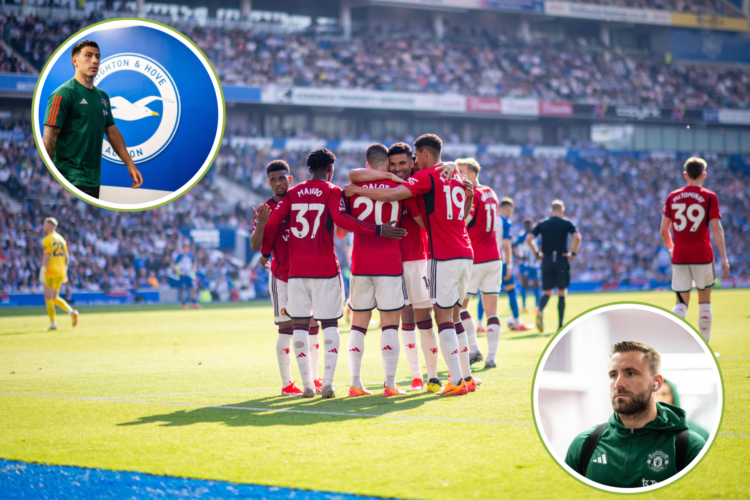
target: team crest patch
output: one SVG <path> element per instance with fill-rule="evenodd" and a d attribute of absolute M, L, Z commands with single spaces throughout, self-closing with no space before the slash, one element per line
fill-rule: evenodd
<path fill-rule="evenodd" d="M 661 451 L 656 451 L 649 455 L 647 460 L 647 464 L 652 471 L 656 472 L 660 472 L 664 470 L 669 463 L 668 455 Z"/>
<path fill-rule="evenodd" d="M 94 80 L 95 85 L 100 86 L 110 94 L 110 102 L 112 113 L 125 137 L 129 140 L 127 149 L 135 164 L 152 159 L 164 150 L 176 133 L 180 121 L 181 107 L 178 89 L 173 79 L 163 66 L 155 60 L 140 54 L 122 53 L 107 58 L 101 61 L 99 74 Z M 103 158 L 116 163 L 122 163 L 105 138 L 103 145 Z M 152 109 L 158 104 L 159 110 Z"/>

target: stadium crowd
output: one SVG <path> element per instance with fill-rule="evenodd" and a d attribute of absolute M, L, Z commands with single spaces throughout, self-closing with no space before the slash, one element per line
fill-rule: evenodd
<path fill-rule="evenodd" d="M 739 9 L 733 8 L 722 0 L 561 0 L 564 1 L 574 1 L 577 3 L 588 3 L 602 5 L 633 8 L 665 10 L 677 12 L 705 15 L 738 17 L 742 15 Z"/>
<path fill-rule="evenodd" d="M 698 109 L 723 107 L 750 108 L 750 73 L 738 66 L 687 65 L 682 63 L 669 64 L 646 53 L 607 49 L 597 38 L 534 38 L 530 41 L 499 32 L 477 31 L 453 27 L 447 29 L 444 38 L 438 41 L 422 32 L 397 34 L 378 32 L 357 35 L 350 39 L 319 37 L 303 32 L 281 35 L 229 29 L 191 27 L 186 25 L 180 28 L 207 54 L 224 84 L 252 86 L 278 85 L 447 93 L 489 97 L 508 96 L 570 101 L 591 104 L 621 104 Z M 87 23 L 81 20 L 53 21 L 36 16 L 19 17 L 4 13 L 0 18 L 3 39 L 39 69 L 60 43 Z"/>
<path fill-rule="evenodd" d="M 83 290 L 103 290 L 171 286 L 173 258 L 187 239 L 185 228 L 227 227 L 251 230 L 253 217 L 252 206 L 228 204 L 208 175 L 186 195 L 164 207 L 142 212 L 114 212 L 93 207 L 72 196 L 48 174 L 35 149 L 28 122 L 18 120 L 2 124 L 0 160 L 0 188 L 23 204 L 20 214 L 10 213 L 6 207 L 0 209 L 0 292 L 38 291 L 37 273 L 41 260 L 41 224 L 45 216 L 55 215 L 61 223 L 60 232 L 67 238 L 71 254 L 70 281 L 72 288 Z M 568 214 L 586 237 L 572 271 L 577 280 L 606 281 L 664 279 L 657 256 L 661 245 L 658 229 L 661 216 L 661 208 L 668 192 L 682 185 L 680 166 L 674 158 L 647 158 L 608 155 L 585 158 L 577 166 L 564 158 L 508 157 L 479 152 L 477 159 L 483 167 L 480 182 L 515 200 L 515 231 L 520 231 L 524 217 L 540 220 L 547 215 L 549 200 L 558 197 L 566 203 Z M 745 228 L 750 208 L 750 177 L 731 169 L 730 157 L 710 157 L 706 186 L 719 194 L 733 276 L 750 276 L 750 258 L 744 250 L 750 243 L 750 235 Z M 219 251 L 193 246 L 197 262 L 200 287 L 217 299 L 236 298 L 244 289 L 246 297 L 266 294 L 266 269 L 235 262 Z M 234 149 L 226 141 L 213 168 L 215 173 L 252 189 L 264 198 L 270 196 L 264 168 L 272 157 L 284 157 L 292 166 L 296 183 L 309 178 L 304 162 L 307 151 L 284 151 L 247 147 Z M 338 153 L 335 183 L 346 185 L 349 169 L 365 166 L 364 153 Z"/>

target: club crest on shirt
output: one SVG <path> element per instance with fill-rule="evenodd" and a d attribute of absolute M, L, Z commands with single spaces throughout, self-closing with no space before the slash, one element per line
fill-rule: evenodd
<path fill-rule="evenodd" d="M 661 451 L 658 450 L 648 455 L 647 464 L 650 469 L 655 472 L 660 472 L 665 469 L 669 462 L 668 455 Z"/>
<path fill-rule="evenodd" d="M 175 82 L 163 66 L 153 59 L 140 54 L 128 53 L 120 53 L 106 58 L 101 62 L 99 72 L 94 81 L 95 85 L 110 94 L 111 112 L 125 138 L 129 154 L 136 164 L 152 159 L 163 151 L 173 138 L 179 125 L 181 110 L 179 93 Z M 116 163 L 123 163 L 105 138 L 102 148 L 103 158 Z"/>

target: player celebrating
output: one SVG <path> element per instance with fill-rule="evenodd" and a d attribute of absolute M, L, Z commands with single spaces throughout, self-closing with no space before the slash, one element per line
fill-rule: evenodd
<path fill-rule="evenodd" d="M 113 150 L 127 167 L 128 173 L 133 181 L 132 188 L 136 189 L 143 184 L 142 176 L 128 153 L 124 140 L 114 121 L 108 95 L 94 86 L 94 79 L 98 73 L 101 56 L 97 42 L 84 40 L 74 44 L 71 55 L 75 73 L 73 78 L 56 89 L 49 97 L 44 124 L 43 139 L 45 150 L 57 169 L 76 189 L 93 198 L 99 199 L 101 182 L 101 165 L 103 138 L 105 134 Z"/>
<path fill-rule="evenodd" d="M 699 304 L 699 329 L 706 342 L 710 342 L 712 315 L 710 299 L 712 287 L 717 279 L 710 237 L 711 232 L 722 259 L 722 277 L 728 276 L 730 267 L 727 257 L 718 199 L 715 193 L 702 187 L 706 174 L 707 165 L 704 159 L 691 156 L 684 165 L 684 175 L 688 185 L 670 193 L 664 206 L 660 232 L 663 240 L 672 257 L 672 290 L 676 292 L 677 302 L 672 311 L 685 319 L 693 285 L 697 288 Z M 670 232 L 670 226 L 674 234 L 674 243 Z"/>
<path fill-rule="evenodd" d="M 474 200 L 471 213 L 466 220 L 469 235 L 474 255 L 470 285 L 460 314 L 468 335 L 471 365 L 484 359 L 478 345 L 475 324 L 468 311 L 468 305 L 472 297 L 480 291 L 483 305 L 487 314 L 487 330 L 488 352 L 485 368 L 496 368 L 495 358 L 500 338 L 500 323 L 497 313 L 497 296 L 500 292 L 503 266 L 500 257 L 497 234 L 498 207 L 499 203 L 496 193 L 489 187 L 480 185 L 478 178 L 482 166 L 473 158 L 456 159 L 460 174 L 469 179 L 474 187 Z"/>
<path fill-rule="evenodd" d="M 348 396 L 353 397 L 373 394 L 362 386 L 361 367 L 365 345 L 364 340 L 373 310 L 376 306 L 380 313 L 381 331 L 381 353 L 385 379 L 383 396 L 388 397 L 407 394 L 396 385 L 396 373 L 400 351 L 398 332 L 400 313 L 406 303 L 399 240 L 383 239 L 376 236 L 355 233 L 353 239 L 352 262 L 350 284 L 349 307 L 353 311 L 351 331 L 347 345 L 351 385 Z M 359 220 L 373 224 L 387 223 L 400 223 L 403 202 L 385 203 L 358 196 L 345 199 L 348 212 Z M 366 150 L 367 168 L 382 172 L 387 170 L 388 150 L 383 144 L 373 144 Z M 359 187 L 367 189 L 396 187 L 400 183 L 389 180 L 358 182 Z"/>
<path fill-rule="evenodd" d="M 514 211 L 514 203 L 512 199 L 508 197 L 504 197 L 500 203 L 499 211 L 502 223 L 502 250 L 503 254 L 502 275 L 502 287 L 507 293 L 512 314 L 512 318 L 509 322 L 510 330 L 519 331 L 525 331 L 530 329 L 522 321 L 520 317 L 513 273 L 512 253 L 512 242 L 511 233 L 512 225 L 510 218 Z"/>
<path fill-rule="evenodd" d="M 271 215 L 265 228 L 261 252 L 263 256 L 261 263 L 265 266 L 280 227 L 285 219 L 290 218 L 289 270 L 287 315 L 294 320 L 293 347 L 303 384 L 303 397 L 310 398 L 315 396 L 315 388 L 310 368 L 308 335 L 311 317 L 321 322 L 324 335 L 324 370 L 322 394 L 323 399 L 335 397 L 333 382 L 340 345 L 340 335 L 338 329 L 338 319 L 343 316 L 344 290 L 338 261 L 334 247 L 334 225 L 355 233 L 397 238 L 404 235 L 405 231 L 390 224 L 377 225 L 358 220 L 346 213 L 340 188 L 330 183 L 334 171 L 335 155 L 326 149 L 317 149 L 308 154 L 307 163 L 313 179 L 290 188 Z"/>
<path fill-rule="evenodd" d="M 479 382 L 472 379 L 469 358 L 468 340 L 464 332 L 458 333 L 457 326 L 460 322 L 460 301 L 466 295 L 470 280 L 473 255 L 464 220 L 470 210 L 473 194 L 473 187 L 469 181 L 463 183 L 458 173 L 448 176 L 441 175 L 440 162 L 442 142 L 435 134 L 425 134 L 414 141 L 418 164 L 434 166 L 415 173 L 406 183 L 395 188 L 383 189 L 366 189 L 349 184 L 345 188 L 345 195 L 350 196 L 359 195 L 385 202 L 400 201 L 419 194 L 423 196 L 426 212 L 426 222 L 432 259 L 430 276 L 431 300 L 435 306 L 435 313 L 438 324 L 440 347 L 450 371 L 450 379 L 439 395 L 462 395 L 474 390 Z"/>
<path fill-rule="evenodd" d="M 537 257 L 530 249 L 526 243 L 526 236 L 531 233 L 533 226 L 533 220 L 527 217 L 524 221 L 524 232 L 520 234 L 515 244 L 515 249 L 520 261 L 521 288 L 523 312 L 536 312 L 539 305 L 541 293 L 539 279 L 539 262 Z M 536 309 L 526 308 L 526 297 L 528 288 L 531 287 L 536 303 Z"/>
<path fill-rule="evenodd" d="M 293 329 L 293 320 L 286 314 L 289 267 L 289 245 L 290 225 L 288 217 L 281 223 L 271 247 L 272 259 L 269 277 L 269 289 L 274 309 L 274 321 L 278 326 L 278 336 L 276 350 L 282 384 L 282 396 L 299 396 L 303 394 L 302 390 L 295 386 L 291 376 L 291 359 L 290 352 Z M 268 184 L 274 194 L 256 211 L 250 243 L 252 251 L 259 251 L 262 244 L 265 227 L 269 217 L 286 194 L 293 180 L 289 166 L 284 160 L 272 160 L 267 166 Z M 322 394 L 322 383 L 317 374 L 319 354 L 319 343 L 310 341 L 310 361 L 313 380 L 317 394 Z M 317 335 L 318 325 L 313 319 L 310 326 L 310 335 Z"/>
<path fill-rule="evenodd" d="M 48 331 L 57 331 L 55 305 L 56 305 L 71 315 L 73 328 L 77 325 L 79 313 L 70 306 L 59 294 L 62 284 L 67 282 L 67 269 L 69 260 L 67 244 L 64 238 L 56 232 L 58 224 L 55 218 L 47 217 L 43 226 L 43 259 L 39 274 L 39 280 L 43 285 L 46 308 L 51 322 Z"/>
<path fill-rule="evenodd" d="M 182 298 L 182 305 L 184 309 L 188 308 L 187 300 L 189 295 L 193 308 L 200 308 L 196 301 L 196 291 L 195 282 L 196 262 L 194 257 L 190 250 L 190 243 L 184 243 L 182 247 L 182 253 L 176 255 L 173 262 L 173 266 L 179 275 L 179 293 Z"/>

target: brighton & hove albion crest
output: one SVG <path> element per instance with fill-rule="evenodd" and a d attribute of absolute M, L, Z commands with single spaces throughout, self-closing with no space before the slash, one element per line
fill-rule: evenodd
<path fill-rule="evenodd" d="M 656 451 L 649 455 L 647 460 L 647 464 L 652 471 L 657 472 L 664 470 L 669 463 L 668 455 L 661 451 Z"/>
<path fill-rule="evenodd" d="M 124 138 L 129 153 L 135 164 L 144 162 L 157 156 L 165 149 L 174 136 L 179 125 L 181 106 L 178 89 L 173 79 L 163 66 L 153 59 L 144 55 L 131 53 L 122 53 L 108 57 L 101 62 L 99 72 L 94 81 L 95 86 L 106 92 L 110 99 L 110 110 L 120 131 Z M 123 163 L 105 138 L 102 150 L 103 158 L 116 163 Z"/>

